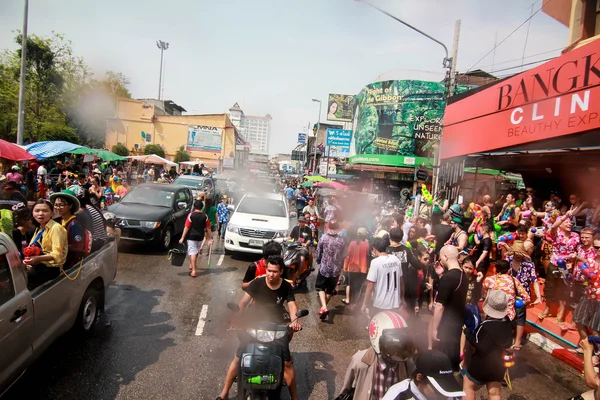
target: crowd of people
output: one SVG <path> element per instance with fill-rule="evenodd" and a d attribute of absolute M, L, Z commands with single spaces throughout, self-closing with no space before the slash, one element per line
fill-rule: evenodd
<path fill-rule="evenodd" d="M 495 201 L 487 194 L 475 202 L 450 204 L 442 192 L 438 197 L 407 209 L 365 201 L 354 193 L 340 192 L 334 196 L 324 196 L 300 182 L 288 182 L 283 191 L 292 208 L 298 210 L 298 232 L 310 230 L 312 239 L 310 248 L 318 265 L 315 287 L 319 297 L 319 317 L 323 320 L 332 319 L 328 305 L 340 285 L 346 285 L 342 301 L 349 311 L 370 317 L 367 328 L 373 344 L 372 349 L 360 351 L 353 357 L 340 399 L 395 399 L 385 393 L 411 393 L 415 399 L 430 386 L 433 394 L 425 398 L 475 398 L 476 391 L 485 385 L 490 399 L 501 399 L 500 391 L 515 354 L 522 348 L 527 307 L 545 302 L 546 308 L 538 317 L 541 321 L 557 310 L 556 321 L 564 329 L 578 329 L 582 343 L 575 351 L 585 355 L 589 348 L 587 335 L 597 335 L 600 328 L 599 284 L 600 240 L 596 235 L 600 214 L 597 200 L 583 202 L 578 195 L 570 195 L 566 206 L 555 192 L 545 201 L 541 201 L 533 188 L 506 192 Z M 440 375 L 431 375 L 438 365 L 448 365 L 447 369 L 462 374 L 462 389 L 452 375 L 443 377 L 447 386 L 439 384 Z M 565 323 L 565 312 L 570 307 L 574 309 L 574 326 Z M 390 342 L 403 344 L 394 350 L 382 351 Z M 428 323 L 423 322 L 427 309 L 432 315 Z M 381 330 L 387 323 L 391 340 Z M 260 268 L 254 268 L 251 279 L 259 276 Z M 318 222 L 307 228 L 313 216 Z"/>

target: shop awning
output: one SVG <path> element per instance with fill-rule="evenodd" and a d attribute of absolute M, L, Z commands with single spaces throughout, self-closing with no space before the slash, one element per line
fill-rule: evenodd
<path fill-rule="evenodd" d="M 569 146 L 561 145 L 560 147 L 579 147 L 572 135 L 600 128 L 600 39 L 587 44 L 537 67 L 499 82 L 487 88 L 454 102 L 450 101 L 444 117 L 445 122 L 441 150 L 441 159 L 448 159 L 461 156 L 494 152 L 500 150 L 509 151 L 528 144 L 534 145 L 527 150 L 555 148 L 552 146 L 536 147 L 545 140 L 564 138 L 571 142 Z M 600 135 L 595 135 L 593 142 L 586 145 L 600 145 Z"/>
<path fill-rule="evenodd" d="M 39 159 L 44 159 L 54 157 L 58 155 L 66 153 L 76 149 L 84 147 L 69 142 L 63 141 L 43 141 L 41 142 L 37 142 L 26 146 L 26 150 L 35 157 Z"/>

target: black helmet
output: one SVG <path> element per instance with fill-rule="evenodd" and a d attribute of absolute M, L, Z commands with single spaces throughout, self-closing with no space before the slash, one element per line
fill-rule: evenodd
<path fill-rule="evenodd" d="M 415 348 L 413 340 L 406 328 L 394 328 L 383 330 L 379 343 L 380 353 L 386 362 L 396 363 L 406 361 L 411 358 L 412 358 L 415 352 Z"/>

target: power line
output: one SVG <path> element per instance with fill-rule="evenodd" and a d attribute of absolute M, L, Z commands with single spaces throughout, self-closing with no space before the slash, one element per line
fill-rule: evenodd
<path fill-rule="evenodd" d="M 555 59 L 557 57 L 550 57 L 550 58 L 534 61 L 523 64 L 521 64 L 514 66 L 496 70 L 493 72 L 499 72 L 514 69 L 519 68 L 525 66 L 537 64 Z"/>
<path fill-rule="evenodd" d="M 520 61 L 523 59 L 521 58 L 515 58 L 517 59 L 513 59 L 500 62 L 492 64 L 488 64 L 480 66 L 479 69 L 485 68 L 486 67 L 490 67 L 496 65 L 500 65 L 505 64 L 516 61 Z M 551 50 L 550 50 L 540 53 L 530 55 L 525 57 L 525 59 L 527 59 L 555 52 L 564 49 L 564 47 L 563 47 L 555 49 Z"/>
<path fill-rule="evenodd" d="M 533 13 L 524 21 L 507 36 L 501 41 L 497 44 L 487 53 L 472 66 L 467 70 L 467 72 L 471 71 L 476 65 L 484 59 L 503 43 L 518 30 L 542 10 L 543 5 L 544 1 L 542 1 L 542 6 L 538 10 Z M 549 0 L 545 2 L 547 4 L 553 0 Z"/>

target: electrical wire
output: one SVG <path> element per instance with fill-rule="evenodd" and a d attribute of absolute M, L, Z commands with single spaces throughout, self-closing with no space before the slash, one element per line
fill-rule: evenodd
<path fill-rule="evenodd" d="M 522 66 L 527 66 L 536 64 L 552 60 L 556 58 L 557 57 L 551 57 L 546 59 L 538 60 L 534 61 L 523 64 L 516 65 L 514 66 L 496 70 L 495 69 L 494 73 L 499 72 L 505 71 L 509 70 L 524 67 Z"/>
<path fill-rule="evenodd" d="M 488 64 L 480 66 L 479 65 L 479 69 L 482 69 L 488 67 L 505 64 L 516 61 L 521 61 L 522 58 L 516 58 L 518 59 L 513 59 L 495 63 L 493 64 Z M 563 47 L 555 49 L 551 50 L 549 50 L 544 52 L 531 55 L 525 57 L 525 59 L 527 59 L 547 54 L 565 49 Z"/>
<path fill-rule="evenodd" d="M 533 13 L 524 21 L 508 35 L 501 41 L 497 44 L 487 53 L 472 66 L 465 72 L 467 72 L 471 71 L 476 65 L 484 59 L 503 43 L 518 30 L 542 10 L 544 4 L 544 0 L 543 0 L 542 5 L 538 10 Z M 553 0 L 546 0 L 546 4 L 550 3 Z"/>

